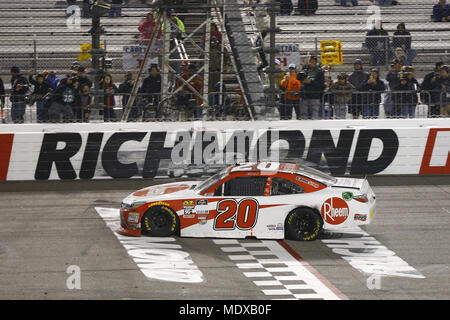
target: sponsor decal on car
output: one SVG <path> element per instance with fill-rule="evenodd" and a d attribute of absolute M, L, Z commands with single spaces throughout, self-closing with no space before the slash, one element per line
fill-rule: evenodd
<path fill-rule="evenodd" d="M 193 213 L 200 215 L 207 215 L 209 214 L 209 210 L 205 209 L 196 209 Z"/>
<path fill-rule="evenodd" d="M 128 213 L 128 222 L 134 223 L 138 223 L 140 215 L 140 214 L 136 212 L 132 212 Z"/>
<path fill-rule="evenodd" d="M 170 207 L 170 204 L 166 202 L 160 201 L 156 201 L 158 202 L 154 202 L 148 205 L 148 208 L 155 206 L 161 205 L 159 206 L 165 206 Z"/>
<path fill-rule="evenodd" d="M 354 220 L 363 221 L 367 221 L 367 215 L 365 214 L 355 214 L 354 216 Z"/>
<path fill-rule="evenodd" d="M 342 195 L 342 199 L 346 200 L 344 201 L 349 201 L 353 199 L 354 196 L 352 192 L 343 192 Z"/>
<path fill-rule="evenodd" d="M 208 200 L 206 199 L 200 199 L 202 200 L 197 200 L 196 203 L 198 205 L 206 205 L 208 204 Z"/>
<path fill-rule="evenodd" d="M 315 188 L 319 188 L 319 185 L 318 184 L 314 182 L 298 176 L 297 175 L 296 180 L 297 180 L 306 184 L 313 186 Z"/>
<path fill-rule="evenodd" d="M 342 199 L 335 197 L 333 197 L 326 200 L 323 204 L 321 210 L 323 221 L 333 225 L 337 225 L 341 224 L 345 222 L 349 215 L 349 209 L 347 203 Z"/>
<path fill-rule="evenodd" d="M 185 200 L 182 202 L 183 208 L 194 208 L 195 206 L 195 201 L 193 200 Z"/>

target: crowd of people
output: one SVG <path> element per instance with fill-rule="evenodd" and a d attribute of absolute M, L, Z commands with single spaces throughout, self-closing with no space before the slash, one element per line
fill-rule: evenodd
<path fill-rule="evenodd" d="M 324 119 L 332 117 L 336 119 L 345 119 L 349 113 L 353 119 L 364 118 L 378 118 L 380 114 L 380 108 L 384 107 L 384 113 L 387 118 L 414 118 L 419 102 L 429 105 L 428 117 L 450 116 L 450 86 L 449 67 L 440 62 L 436 63 L 436 67 L 434 71 L 426 76 L 421 84 L 416 78 L 414 67 L 403 65 L 398 59 L 394 59 L 384 82 L 380 77 L 380 70 L 373 68 L 366 72 L 360 59 L 354 61 L 354 70 L 351 74 L 341 73 L 337 75 L 337 81 L 333 81 L 319 65 L 317 57 L 311 56 L 308 64 L 302 67 L 300 72 L 295 64 L 290 64 L 287 72 L 281 71 L 279 59 L 274 62 L 278 71 L 276 83 L 281 91 L 279 98 L 279 107 L 280 119 L 288 120 L 293 118 L 293 111 L 295 111 L 296 119 Z"/>

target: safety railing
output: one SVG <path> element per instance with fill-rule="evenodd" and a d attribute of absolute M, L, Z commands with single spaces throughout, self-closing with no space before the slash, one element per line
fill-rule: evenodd
<path fill-rule="evenodd" d="M 321 92 L 318 98 L 305 96 L 304 92 L 285 91 L 276 96 L 274 113 L 269 120 L 287 120 L 296 119 L 300 120 L 317 119 L 378 119 L 401 118 L 439 118 L 450 117 L 450 91 L 429 91 L 425 90 L 391 91 L 358 91 L 339 93 L 329 91 Z M 100 100 L 102 104 L 99 109 L 94 109 L 94 95 L 88 91 L 71 97 L 55 97 L 50 94 L 38 97 L 30 95 L 25 96 L 9 95 L 4 96 L 5 100 L 0 116 L 2 123 L 48 123 L 71 122 L 92 122 L 91 113 L 95 110 L 99 110 L 101 122 L 117 122 L 122 121 L 122 115 L 126 107 L 130 94 L 118 92 L 103 94 Z M 189 121 L 199 120 L 210 121 L 241 121 L 250 120 L 247 107 L 241 93 L 237 90 L 233 91 L 214 92 L 209 95 L 208 105 L 203 105 L 196 96 L 187 90 L 182 90 L 170 98 L 161 99 L 161 93 L 138 93 L 134 103 L 131 107 L 126 121 L 140 122 Z"/>

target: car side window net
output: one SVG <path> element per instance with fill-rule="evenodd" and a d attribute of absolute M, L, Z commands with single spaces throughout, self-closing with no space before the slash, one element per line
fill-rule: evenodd
<path fill-rule="evenodd" d="M 239 177 L 228 180 L 224 183 L 223 190 L 223 196 L 263 196 L 265 187 L 266 177 Z M 221 191 L 216 190 L 221 188 L 220 186 L 216 189 L 215 195 Z"/>
<path fill-rule="evenodd" d="M 286 179 L 275 177 L 276 178 L 272 178 L 271 191 L 271 195 L 281 195 L 298 194 L 303 193 L 305 192 L 303 188 L 295 183 L 290 181 Z"/>

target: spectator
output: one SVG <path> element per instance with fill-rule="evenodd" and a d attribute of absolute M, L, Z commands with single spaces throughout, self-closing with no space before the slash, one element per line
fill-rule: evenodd
<path fill-rule="evenodd" d="M 27 79 L 21 74 L 20 70 L 17 66 L 11 67 L 11 90 L 10 101 L 12 102 L 11 109 L 11 118 L 14 123 L 24 123 L 24 117 L 26 105 L 26 94 L 29 89 L 29 85 Z"/>
<path fill-rule="evenodd" d="M 90 5 L 89 1 L 91 0 L 83 0 L 82 13 L 82 17 L 85 18 L 91 18 L 90 11 Z"/>
<path fill-rule="evenodd" d="M 353 85 L 347 81 L 348 75 L 344 73 L 338 74 L 338 81 L 331 86 L 330 90 L 333 94 L 334 98 L 334 114 L 336 119 L 345 119 L 347 114 L 347 104 L 351 101 L 352 93 L 355 89 Z"/>
<path fill-rule="evenodd" d="M 0 78 L 0 116 L 2 123 L 4 123 L 6 122 L 4 113 L 5 99 L 5 90 L 3 81 L 1 77 Z"/>
<path fill-rule="evenodd" d="M 334 83 L 334 82 L 331 77 L 332 76 L 325 75 L 324 78 L 324 82 L 325 86 L 323 98 L 323 104 L 320 109 L 319 113 L 319 117 L 323 119 L 329 119 L 333 117 L 333 111 L 332 107 L 334 104 L 334 96 L 331 91 L 331 88 Z"/>
<path fill-rule="evenodd" d="M 318 8 L 318 0 L 298 0 L 298 4 L 296 12 L 297 15 L 303 15 L 307 16 L 314 15 Z"/>
<path fill-rule="evenodd" d="M 291 0 L 280 0 L 280 15 L 285 16 L 290 16 L 293 10 L 293 4 Z"/>
<path fill-rule="evenodd" d="M 372 69 L 370 73 L 369 79 L 362 88 L 362 91 L 364 91 L 363 98 L 363 105 L 362 110 L 363 118 L 377 118 L 379 115 L 379 106 L 381 102 L 381 93 L 385 90 L 385 86 L 384 82 L 380 80 L 379 75 L 379 71 L 376 69 Z"/>
<path fill-rule="evenodd" d="M 36 103 L 36 114 L 38 122 L 47 122 L 49 119 L 48 110 L 45 106 L 45 99 L 47 95 L 51 92 L 50 84 L 46 81 L 44 75 L 41 73 L 36 76 L 36 80 L 33 79 L 33 75 L 34 71 L 32 69 L 29 76 L 29 81 L 34 87 L 32 94 L 34 96 Z"/>
<path fill-rule="evenodd" d="M 202 95 L 203 78 L 196 73 L 196 67 L 194 64 L 190 63 L 185 71 L 178 77 L 177 86 L 180 90 L 178 93 L 178 100 L 177 102 L 178 106 L 182 107 L 185 117 L 190 118 L 199 119 L 201 115 L 202 111 L 200 107 L 202 103 L 202 99 L 198 95 Z M 185 82 L 189 83 L 190 87 L 186 86 Z"/>
<path fill-rule="evenodd" d="M 434 5 L 433 10 L 432 18 L 434 22 L 449 22 L 450 20 L 450 4 L 446 4 L 446 0 L 439 0 L 439 3 Z"/>
<path fill-rule="evenodd" d="M 54 93 L 52 103 L 48 111 L 49 117 L 50 122 L 60 122 L 61 114 L 64 122 L 72 121 L 74 117 L 73 110 L 76 100 L 77 91 L 73 85 L 73 80 L 69 74 L 67 77 L 61 80 L 57 88 Z"/>
<path fill-rule="evenodd" d="M 117 17 L 121 17 L 122 15 L 122 10 L 123 0 L 111 0 L 111 6 L 108 17 L 111 18 Z"/>
<path fill-rule="evenodd" d="M 82 65 L 78 69 L 77 76 L 78 80 L 80 83 L 80 87 L 82 87 L 85 85 L 86 85 L 90 88 L 92 88 L 92 81 L 88 78 L 86 74 L 85 69 Z"/>
<path fill-rule="evenodd" d="M 140 23 L 138 27 L 138 31 L 141 33 L 140 37 L 142 46 L 143 45 L 148 45 L 152 36 L 153 31 L 156 27 L 156 22 L 154 18 L 153 12 L 149 12 L 146 16 L 145 20 Z M 162 32 L 161 28 L 157 36 L 158 40 L 161 36 Z"/>
<path fill-rule="evenodd" d="M 122 103 L 123 113 L 124 113 L 134 86 L 133 76 L 132 72 L 127 72 L 124 76 L 124 82 L 119 85 L 118 90 L 118 94 L 122 94 Z M 136 103 L 132 103 L 134 104 L 130 107 L 128 117 L 128 121 L 132 121 L 137 119 L 139 117 L 137 108 Z"/>
<path fill-rule="evenodd" d="M 348 80 L 355 88 L 357 92 L 353 92 L 351 102 L 349 106 L 349 111 L 353 116 L 354 119 L 358 119 L 362 112 L 362 101 L 363 97 L 360 91 L 362 91 L 362 88 L 369 78 L 369 74 L 363 71 L 363 65 L 362 60 L 358 59 L 354 61 L 354 72 L 349 76 Z"/>
<path fill-rule="evenodd" d="M 104 92 L 104 106 L 103 111 L 104 121 L 107 122 L 112 121 L 116 121 L 115 113 L 114 109 L 115 105 L 115 95 L 118 89 L 112 80 L 112 76 L 110 74 L 106 74 L 101 82 L 100 87 Z"/>
<path fill-rule="evenodd" d="M 338 3 L 342 6 L 350 7 L 349 1 L 351 1 L 349 0 L 336 0 L 336 3 Z M 350 0 L 352 1 L 351 2 L 353 6 L 358 6 L 358 0 Z"/>
<path fill-rule="evenodd" d="M 428 112 L 430 117 L 439 116 L 440 114 L 440 87 L 438 83 L 440 76 L 440 71 L 444 64 L 443 62 L 436 62 L 434 71 L 426 75 L 421 85 L 422 90 L 425 90 L 429 92 L 429 94 L 422 94 L 421 98 L 424 103 L 429 104 L 429 110 Z"/>
<path fill-rule="evenodd" d="M 400 112 L 401 110 L 395 107 L 391 91 L 400 84 L 400 72 L 402 68 L 402 64 L 398 59 L 394 59 L 391 65 L 391 68 L 386 77 L 388 84 L 388 88 L 390 92 L 385 95 L 384 108 L 386 117 L 396 116 L 400 116 Z"/>
<path fill-rule="evenodd" d="M 402 65 L 411 66 L 413 61 L 417 54 L 416 50 L 411 47 L 412 38 L 410 32 L 406 31 L 405 23 L 401 23 L 397 25 L 397 30 L 398 31 L 394 32 L 392 45 L 397 54 L 397 50 L 401 49 L 401 50 L 406 58 L 404 61 L 401 61 Z"/>
<path fill-rule="evenodd" d="M 222 42 L 222 34 L 223 33 L 219 32 L 217 25 L 215 23 L 211 23 L 210 28 L 210 39 L 214 38 L 215 37 L 218 41 L 218 45 L 220 46 Z M 204 48 L 205 38 L 204 34 L 201 38 L 200 43 L 200 47 L 203 48 Z"/>
<path fill-rule="evenodd" d="M 294 107 L 297 119 L 300 119 L 300 91 L 302 83 L 298 78 L 298 74 L 297 69 L 295 64 L 289 64 L 289 70 L 285 76 L 280 83 L 280 88 L 285 92 L 284 97 L 284 103 L 280 105 L 279 111 L 280 115 L 280 120 L 288 120 L 292 119 L 292 111 Z"/>
<path fill-rule="evenodd" d="M 404 118 L 415 118 L 415 112 L 418 101 L 417 93 L 420 89 L 419 84 L 415 78 L 415 72 L 413 68 L 407 66 L 402 68 L 400 75 L 400 79 L 398 84 L 394 87 L 392 95 L 394 103 L 394 107 L 397 109 L 395 113 L 396 115 L 400 115 Z"/>
<path fill-rule="evenodd" d="M 312 119 L 319 119 L 319 111 L 321 104 L 321 100 L 324 92 L 325 86 L 324 72 L 319 66 L 317 57 L 313 56 L 309 59 L 309 63 L 304 67 L 304 71 L 307 77 L 302 82 L 301 90 L 300 113 L 300 117 L 305 120 L 310 114 Z"/>
<path fill-rule="evenodd" d="M 172 36 L 178 39 L 180 39 L 184 38 L 185 34 L 185 27 L 183 22 L 178 17 L 173 9 L 171 9 L 169 13 L 170 28 Z M 164 30 L 164 23 L 162 26 L 162 30 Z"/>
<path fill-rule="evenodd" d="M 444 66 L 440 69 L 439 73 L 439 77 L 438 80 L 436 84 L 436 89 L 440 89 L 441 90 L 440 95 L 441 115 L 446 117 L 450 116 L 450 79 L 449 74 L 450 70 L 449 66 Z"/>
<path fill-rule="evenodd" d="M 149 71 L 150 73 L 148 77 L 144 79 L 143 83 L 140 89 L 140 93 L 143 94 L 144 105 L 145 105 L 143 112 L 144 112 L 144 118 L 154 118 L 160 116 L 158 108 L 160 103 L 161 93 L 162 87 L 161 86 L 162 82 L 160 73 L 157 65 L 153 63 L 150 67 Z"/>
<path fill-rule="evenodd" d="M 371 61 L 372 65 L 385 65 L 386 60 L 389 56 L 389 39 L 388 32 L 383 29 L 381 20 L 377 20 L 372 30 L 368 31 L 366 35 L 366 39 L 365 43 L 372 57 Z"/>
<path fill-rule="evenodd" d="M 88 122 L 89 120 L 90 106 L 93 100 L 91 95 L 90 93 L 90 89 L 89 85 L 85 84 L 81 84 L 80 87 L 79 95 L 77 97 L 77 107 L 75 111 L 75 116 L 78 121 L 84 122 Z"/>
<path fill-rule="evenodd" d="M 47 77 L 46 79 L 49 83 L 52 90 L 56 90 L 61 80 L 60 78 L 56 76 L 56 72 L 54 71 L 50 71 L 52 72 L 49 72 Z M 45 70 L 44 72 L 44 76 L 46 74 Z"/>

